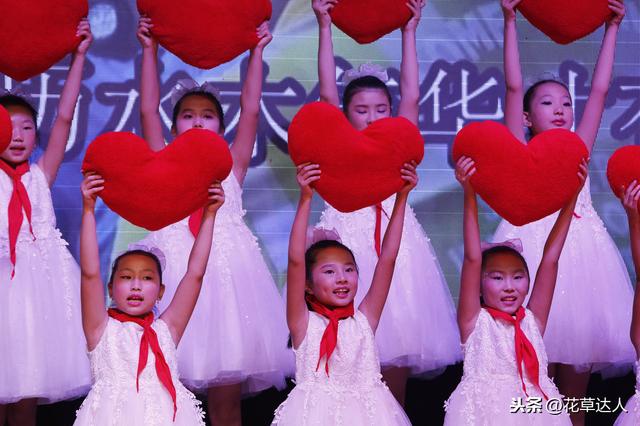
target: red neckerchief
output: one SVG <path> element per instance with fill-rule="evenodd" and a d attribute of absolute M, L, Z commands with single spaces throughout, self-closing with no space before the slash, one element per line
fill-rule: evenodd
<path fill-rule="evenodd" d="M 170 369 L 165 359 L 159 344 L 157 335 L 155 331 L 151 326 L 154 320 L 154 316 L 151 311 L 142 317 L 138 317 L 132 316 L 115 309 L 108 309 L 108 315 L 113 318 L 121 322 L 132 322 L 139 325 L 143 328 L 143 333 L 141 338 L 136 383 L 136 388 L 139 392 L 139 378 L 147 363 L 149 347 L 150 347 L 155 357 L 155 366 L 157 377 L 170 394 L 173 402 L 174 409 L 173 422 L 177 413 L 176 392 L 172 379 Z"/>
<path fill-rule="evenodd" d="M 518 370 L 521 380 L 524 393 L 528 397 L 522 371 L 522 363 L 524 362 L 526 372 L 529 378 L 547 400 L 549 399 L 540 386 L 539 381 L 539 361 L 534 347 L 522 330 L 520 325 L 525 315 L 525 310 L 520 306 L 516 312 L 515 318 L 507 313 L 499 310 L 484 306 L 488 313 L 495 319 L 500 319 L 514 325 L 515 329 L 515 351 Z"/>
<path fill-rule="evenodd" d="M 348 306 L 330 309 L 318 301 L 314 296 L 307 294 L 306 299 L 313 311 L 329 319 L 329 323 L 326 328 L 321 339 L 319 357 L 316 369 L 317 372 L 321 360 L 326 354 L 326 359 L 325 368 L 327 376 L 329 376 L 329 359 L 333 352 L 337 344 L 338 328 L 339 320 L 348 318 L 354 316 L 354 309 L 353 300 Z"/>
<path fill-rule="evenodd" d="M 377 256 L 379 257 L 381 253 L 381 231 L 382 213 L 384 213 L 387 218 L 389 218 L 388 214 L 384 210 L 381 203 L 379 203 L 374 206 L 375 210 L 375 217 L 374 240 L 374 246 Z"/>
<path fill-rule="evenodd" d="M 191 232 L 194 237 L 197 237 L 200 227 L 204 213 L 204 208 L 200 208 L 190 215 L 189 218 L 188 225 Z"/>
<path fill-rule="evenodd" d="M 8 225 L 10 253 L 10 259 L 12 266 L 11 279 L 15 276 L 16 253 L 16 248 L 17 240 L 21 226 L 23 222 L 23 211 L 26 213 L 29 229 L 35 241 L 31 220 L 31 205 L 27 191 L 21 180 L 21 176 L 29 172 L 30 168 L 28 162 L 20 163 L 15 169 L 10 166 L 4 161 L 0 159 L 0 169 L 4 171 L 11 179 L 13 184 L 13 191 L 8 206 Z"/>

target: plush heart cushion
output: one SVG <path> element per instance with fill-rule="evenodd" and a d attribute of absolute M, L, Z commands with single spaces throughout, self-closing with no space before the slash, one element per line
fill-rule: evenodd
<path fill-rule="evenodd" d="M 529 22 L 557 43 L 562 44 L 568 44 L 584 37 L 596 30 L 606 21 L 611 14 L 607 0 L 524 0 L 518 5 L 518 9 Z"/>
<path fill-rule="evenodd" d="M 255 47 L 258 42 L 256 30 L 261 23 L 270 19 L 272 11 L 271 0 L 137 0 L 137 6 L 140 14 L 150 17 L 153 24 L 152 33 L 162 46 L 186 63 L 202 69 L 210 69 L 235 58 L 249 49 Z"/>
<path fill-rule="evenodd" d="M 132 133 L 124 132 L 112 132 L 101 135 L 92 142 L 87 149 L 82 168 L 85 172 L 93 171 L 101 175 L 105 180 L 105 188 L 99 195 L 113 211 L 132 223 L 150 230 L 157 230 L 183 219 L 206 204 L 208 196 L 208 188 L 212 182 L 226 178 L 231 171 L 232 161 L 227 143 L 218 135 L 208 130 L 192 129 L 176 137 L 174 141 L 161 151 L 152 152 L 145 141 Z"/>
<path fill-rule="evenodd" d="M 640 146 L 631 145 L 622 147 L 616 150 L 609 160 L 607 167 L 607 177 L 612 190 L 618 198 L 623 195 L 621 188 L 629 185 L 634 180 L 640 183 Z"/>
<path fill-rule="evenodd" d="M 517 227 L 543 218 L 562 208 L 576 192 L 580 183 L 577 175 L 581 160 L 588 157 L 588 152 L 582 140 L 573 132 L 563 129 L 553 129 L 537 135 L 525 145 L 518 141 L 503 124 L 488 121 L 469 124 L 460 131 L 454 140 L 453 151 L 454 163 L 462 156 L 471 157 L 476 162 L 476 172 L 471 179 L 471 184 L 478 194 L 501 216 Z"/>
<path fill-rule="evenodd" d="M 8 112 L 4 107 L 0 106 L 0 153 L 4 152 L 10 144 L 12 135 L 12 124 L 10 116 Z"/>
<path fill-rule="evenodd" d="M 405 182 L 401 177 L 400 171 L 404 163 L 412 161 L 420 162 L 424 154 L 424 143 L 418 128 L 405 118 L 387 118 L 376 121 L 362 131 L 357 131 L 349 122 L 341 110 L 334 106 L 323 102 L 316 102 L 304 106 L 293 119 L 289 128 L 289 137 L 288 144 L 290 156 L 296 165 L 309 162 L 319 164 L 322 174 L 314 187 L 325 200 L 339 211 L 350 212 L 377 204 L 401 189 Z"/>
<path fill-rule="evenodd" d="M 81 40 L 76 35 L 77 27 L 81 19 L 88 14 L 88 0 L 66 0 L 62 1 L 40 0 L 0 0 L 0 72 L 16 80 L 23 81 L 44 72 L 76 49 Z"/>
<path fill-rule="evenodd" d="M 340 0 L 330 13 L 333 23 L 343 32 L 361 44 L 370 43 L 405 25 L 412 15 L 406 0 Z"/>

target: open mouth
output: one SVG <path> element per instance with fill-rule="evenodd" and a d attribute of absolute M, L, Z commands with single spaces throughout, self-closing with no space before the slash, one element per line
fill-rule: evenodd
<path fill-rule="evenodd" d="M 347 297 L 350 292 L 351 291 L 347 288 L 338 288 L 333 291 L 334 294 L 339 297 Z"/>
<path fill-rule="evenodd" d="M 140 295 L 133 294 L 126 298 L 128 306 L 137 306 L 141 305 L 144 300 L 144 298 Z"/>
<path fill-rule="evenodd" d="M 508 296 L 501 298 L 501 301 L 508 303 L 514 302 L 518 299 L 517 298 L 516 296 Z"/>

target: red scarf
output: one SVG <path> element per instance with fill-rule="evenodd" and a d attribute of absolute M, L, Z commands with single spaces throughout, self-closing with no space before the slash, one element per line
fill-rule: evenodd
<path fill-rule="evenodd" d="M 485 306 L 484 309 L 495 319 L 500 319 L 514 325 L 515 329 L 515 351 L 518 370 L 521 380 L 524 393 L 528 397 L 522 371 L 522 363 L 524 362 L 527 375 L 542 394 L 544 398 L 548 400 L 547 396 L 539 385 L 539 363 L 535 349 L 521 328 L 521 323 L 525 315 L 525 310 L 520 306 L 516 312 L 515 318 L 507 313 L 502 311 Z"/>
<path fill-rule="evenodd" d="M 121 322 L 133 322 L 139 325 L 143 328 L 143 332 L 140 345 L 136 384 L 137 391 L 139 391 L 139 378 L 147 363 L 149 347 L 150 347 L 155 357 L 155 366 L 157 377 L 172 397 L 174 409 L 173 422 L 177 413 L 176 392 L 172 379 L 170 369 L 165 359 L 159 344 L 157 335 L 155 331 L 151 326 L 154 320 L 154 316 L 151 311 L 142 317 L 138 317 L 132 316 L 115 309 L 109 309 L 107 314 L 111 317 Z"/>
<path fill-rule="evenodd" d="M 327 376 L 329 376 L 329 360 L 337 344 L 338 328 L 339 320 L 348 318 L 354 316 L 354 307 L 353 302 L 344 307 L 339 307 L 331 309 L 320 303 L 314 296 L 307 294 L 306 299 L 313 311 L 329 319 L 329 323 L 326 328 L 321 339 L 319 357 L 316 369 L 317 372 L 321 359 L 326 356 L 325 368 Z"/>
<path fill-rule="evenodd" d="M 194 237 L 197 237 L 200 227 L 204 213 L 204 208 L 200 208 L 190 215 L 188 223 L 190 231 Z"/>
<path fill-rule="evenodd" d="M 381 203 L 379 203 L 374 206 L 375 210 L 375 217 L 374 240 L 374 246 L 377 256 L 379 257 L 381 253 L 381 237 L 382 213 L 384 213 L 387 218 L 389 218 L 388 214 L 384 210 Z"/>
<path fill-rule="evenodd" d="M 26 213 L 29 229 L 35 241 L 35 237 L 31 223 L 31 205 L 27 191 L 21 180 L 21 176 L 29 172 L 30 168 L 28 162 L 24 162 L 18 165 L 15 169 L 10 166 L 4 161 L 0 159 L 0 169 L 4 171 L 12 180 L 13 184 L 13 191 L 8 206 L 8 222 L 10 255 L 10 259 L 12 266 L 11 279 L 14 277 L 15 273 L 17 239 L 23 222 L 23 211 Z"/>

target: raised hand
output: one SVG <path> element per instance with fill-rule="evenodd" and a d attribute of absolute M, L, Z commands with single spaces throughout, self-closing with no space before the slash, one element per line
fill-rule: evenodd
<path fill-rule="evenodd" d="M 85 210 L 90 211 L 94 211 L 95 207 L 96 199 L 98 195 L 104 188 L 104 180 L 101 176 L 97 174 L 92 172 L 85 173 L 85 175 L 83 180 L 81 184 L 81 189 L 83 200 L 83 206 Z"/>
<path fill-rule="evenodd" d="M 473 191 L 470 181 L 471 176 L 475 175 L 476 169 L 474 160 L 465 156 L 461 156 L 456 163 L 455 174 L 456 179 L 460 184 L 465 191 Z"/>
<path fill-rule="evenodd" d="M 399 192 L 399 194 L 407 194 L 416 187 L 419 179 L 416 170 L 417 165 L 415 161 L 411 161 L 410 163 L 405 163 L 401 171 L 401 176 L 405 183 L 405 184 Z"/>
<path fill-rule="evenodd" d="M 140 16 L 138 23 L 138 27 L 136 33 L 136 35 L 143 49 L 150 48 L 157 49 L 157 42 L 151 33 L 153 26 L 151 19 L 145 16 Z"/>
<path fill-rule="evenodd" d="M 329 27 L 331 24 L 331 19 L 330 12 L 335 6 L 338 2 L 338 0 L 312 0 L 312 8 L 316 16 L 318 23 L 320 27 Z"/>
<path fill-rule="evenodd" d="M 300 199 L 310 199 L 313 194 L 313 190 L 310 185 L 314 182 L 320 179 L 321 171 L 319 165 L 310 163 L 305 163 L 297 166 L 297 174 L 296 178 L 301 190 Z"/>
<path fill-rule="evenodd" d="M 503 12 L 504 20 L 507 21 L 515 21 L 516 17 L 516 9 L 518 5 L 522 0 L 501 0 L 501 7 Z"/>
<path fill-rule="evenodd" d="M 426 0 L 409 0 L 406 4 L 411 11 L 412 12 L 412 16 L 407 23 L 403 26 L 402 31 L 412 30 L 415 31 L 419 23 L 421 18 L 421 14 L 422 10 L 426 4 Z"/>
<path fill-rule="evenodd" d="M 269 25 L 268 21 L 264 21 L 256 30 L 257 35 L 259 39 L 258 45 L 257 43 L 256 48 L 262 49 L 266 46 L 272 41 L 273 37 L 272 33 L 270 32 Z"/>
<path fill-rule="evenodd" d="M 209 204 L 205 207 L 206 212 L 211 213 L 216 213 L 219 209 L 225 202 L 225 194 L 220 182 L 214 182 L 208 189 L 208 198 Z"/>
<path fill-rule="evenodd" d="M 620 0 L 608 0 L 608 4 L 609 8 L 613 13 L 607 21 L 607 26 L 616 25 L 620 25 L 626 13 L 626 9 L 624 3 Z"/>
<path fill-rule="evenodd" d="M 78 25 L 77 29 L 76 36 L 83 38 L 76 50 L 76 54 L 82 55 L 86 54 L 93 40 L 93 37 L 88 19 L 87 18 L 83 18 Z"/>

